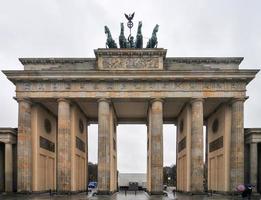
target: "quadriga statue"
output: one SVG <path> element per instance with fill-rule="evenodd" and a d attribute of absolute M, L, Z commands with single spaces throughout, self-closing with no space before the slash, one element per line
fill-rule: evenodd
<path fill-rule="evenodd" d="M 120 48 L 127 48 L 127 40 L 124 34 L 124 25 L 125 24 L 121 23 L 121 29 L 119 38 L 119 42 Z"/>
<path fill-rule="evenodd" d="M 107 49 L 107 47 L 110 48 L 117 48 L 117 44 L 116 43 L 113 39 L 110 32 L 109 28 L 106 26 L 105 27 L 105 34 L 107 34 L 106 47 Z"/>
<path fill-rule="evenodd" d="M 158 31 L 159 27 L 159 26 L 157 23 L 153 30 L 152 35 L 152 36 L 149 40 L 147 44 L 146 48 L 156 48 L 158 43 L 157 39 L 157 35 L 156 35 Z"/>
<path fill-rule="evenodd" d="M 137 33 L 136 38 L 135 44 L 135 48 L 143 48 L 143 36 L 141 30 L 142 26 L 142 22 L 140 21 L 139 21 Z"/>

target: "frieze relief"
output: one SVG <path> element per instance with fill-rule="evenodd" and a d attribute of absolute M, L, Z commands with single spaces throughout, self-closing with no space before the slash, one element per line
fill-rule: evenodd
<path fill-rule="evenodd" d="M 201 91 L 205 92 L 226 91 L 244 91 L 246 86 L 244 82 L 220 81 L 213 82 L 205 81 L 160 81 L 154 82 L 156 81 L 115 81 L 111 82 L 107 81 L 93 82 L 87 82 L 72 81 L 70 82 L 35 82 L 17 83 L 17 91 L 22 92 L 33 91 L 37 92 L 67 91 L 125 91 L 185 91 Z"/>
<path fill-rule="evenodd" d="M 158 57 L 140 57 L 134 58 L 120 57 L 122 58 L 114 57 L 103 57 L 102 60 L 101 64 L 99 68 L 102 69 L 115 69 L 119 70 L 130 69 L 136 70 L 153 69 L 161 69 Z"/>

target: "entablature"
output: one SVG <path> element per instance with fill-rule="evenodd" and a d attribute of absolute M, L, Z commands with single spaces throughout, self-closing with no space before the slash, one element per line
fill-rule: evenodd
<path fill-rule="evenodd" d="M 15 144 L 17 141 L 17 128 L 0 128 L 0 142 L 7 143 Z"/>
<path fill-rule="evenodd" d="M 240 70 L 220 70 L 198 71 L 164 71 L 166 70 L 156 71 L 117 71 L 111 73 L 108 71 L 34 71 L 20 70 L 16 70 L 2 71 L 13 83 L 19 82 L 38 81 L 102 81 L 107 80 L 111 81 L 124 80 L 135 81 L 139 80 L 148 81 L 186 81 L 191 80 L 220 81 L 228 80 L 239 81 L 237 80 L 244 81 L 247 83 L 251 81 L 255 76 L 259 70 Z"/>

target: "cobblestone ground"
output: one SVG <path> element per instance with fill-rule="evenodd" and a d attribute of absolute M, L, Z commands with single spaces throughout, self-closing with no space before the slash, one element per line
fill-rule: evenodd
<path fill-rule="evenodd" d="M 227 197 L 219 195 L 214 195 L 210 197 L 206 195 L 199 195 L 189 196 L 191 195 L 178 194 L 174 197 L 172 193 L 168 193 L 168 196 L 150 196 L 148 195 L 144 192 L 138 192 L 137 191 L 136 196 L 134 192 L 127 192 L 126 196 L 124 192 L 120 192 L 110 196 L 94 196 L 83 194 L 85 193 L 74 195 L 66 195 L 68 196 L 61 195 L 57 195 L 51 196 L 46 194 L 30 195 L 0 195 L 0 200 L 172 200 L 176 199 L 185 200 L 208 200 L 212 199 L 216 200 L 243 199 L 240 197 Z M 257 200 L 261 199 L 261 197 L 259 196 L 255 196 L 250 199 Z"/>

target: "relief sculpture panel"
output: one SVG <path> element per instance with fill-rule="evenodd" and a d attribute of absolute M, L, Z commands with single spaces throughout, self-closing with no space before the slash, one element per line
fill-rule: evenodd
<path fill-rule="evenodd" d="M 125 49 L 117 50 L 119 51 L 104 49 L 99 49 L 95 51 L 96 56 L 97 60 L 97 66 L 99 70 L 162 70 L 163 68 L 163 59 L 164 61 L 166 54 L 166 49 L 162 49 L 158 48 L 160 49 L 149 49 L 141 51 L 136 49 L 137 50 L 132 49 L 132 50 Z"/>
<path fill-rule="evenodd" d="M 135 57 L 129 58 L 125 57 L 121 58 L 115 57 L 104 57 L 103 56 L 102 61 L 100 68 L 102 69 L 106 69 L 111 70 L 109 69 L 120 70 L 124 70 L 126 69 L 131 70 L 135 70 L 154 69 L 159 69 L 159 58 L 155 57 L 140 57 L 142 58 Z"/>

